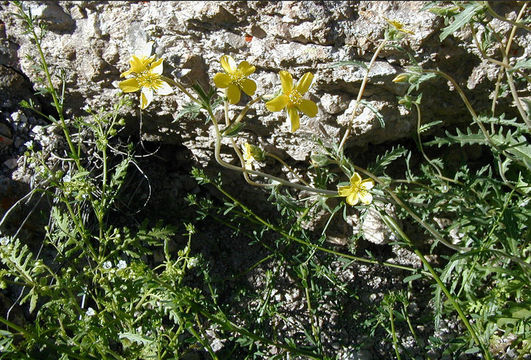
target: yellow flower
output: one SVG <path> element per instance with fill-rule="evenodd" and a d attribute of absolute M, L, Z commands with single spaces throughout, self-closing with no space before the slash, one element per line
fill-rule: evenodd
<path fill-rule="evenodd" d="M 391 81 L 397 83 L 403 82 L 406 82 L 408 79 L 408 75 L 404 73 L 398 75 Z"/>
<path fill-rule="evenodd" d="M 241 95 L 240 89 L 249 96 L 253 96 L 256 90 L 257 86 L 255 82 L 247 78 L 250 75 L 255 72 L 256 67 L 251 65 L 246 61 L 242 61 L 237 67 L 233 58 L 227 54 L 221 57 L 220 61 L 225 73 L 216 73 L 213 79 L 216 87 L 224 89 L 226 88 L 226 96 L 231 104 L 236 104 L 240 101 Z"/>
<path fill-rule="evenodd" d="M 313 101 L 301 98 L 308 90 L 313 80 L 313 74 L 306 72 L 295 87 L 294 82 L 291 74 L 286 71 L 280 71 L 279 75 L 282 87 L 282 94 L 267 102 L 266 106 L 269 111 L 276 112 L 280 111 L 286 108 L 291 124 L 291 132 L 295 132 L 299 128 L 300 124 L 299 111 L 310 117 L 316 116 L 318 111 L 317 105 Z"/>
<path fill-rule="evenodd" d="M 391 20 L 385 17 L 383 18 L 392 26 L 397 30 L 404 33 L 409 34 L 414 34 L 414 32 L 410 30 L 404 29 L 404 25 L 401 23 L 395 20 Z"/>
<path fill-rule="evenodd" d="M 120 82 L 119 87 L 124 93 L 135 92 L 141 90 L 140 99 L 140 103 L 141 109 L 145 109 L 151 102 L 155 93 L 162 95 L 167 95 L 172 92 L 172 88 L 163 80 L 161 75 L 163 70 L 163 59 L 156 59 L 156 55 L 150 56 L 152 43 L 148 43 L 147 48 L 142 51 L 137 55 L 133 55 L 130 61 L 130 69 L 121 74 L 121 78 L 131 74 L 135 77 Z"/>
<path fill-rule="evenodd" d="M 253 168 L 253 162 L 261 162 L 265 160 L 265 155 L 263 151 L 258 147 L 254 145 L 248 144 L 250 143 L 245 143 L 243 149 L 243 157 L 245 161 L 245 168 L 248 169 L 252 170 Z"/>
<path fill-rule="evenodd" d="M 251 170 L 253 169 L 253 163 L 255 160 L 253 156 L 253 154 L 251 146 L 249 143 L 245 143 L 244 145 L 243 152 L 243 157 L 245 161 L 245 168 Z"/>
<path fill-rule="evenodd" d="M 346 197 L 346 202 L 350 205 L 355 206 L 360 201 L 366 205 L 370 204 L 372 201 L 372 196 L 369 191 L 371 189 L 374 187 L 374 182 L 372 179 L 368 179 L 362 180 L 358 173 L 354 173 L 354 174 L 350 179 L 350 185 L 346 186 L 339 186 L 338 191 L 339 196 Z"/>

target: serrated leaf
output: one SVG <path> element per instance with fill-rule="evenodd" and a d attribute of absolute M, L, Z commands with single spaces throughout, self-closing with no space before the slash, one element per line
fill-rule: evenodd
<path fill-rule="evenodd" d="M 478 13 L 483 7 L 483 5 L 479 3 L 471 3 L 473 4 L 468 4 L 464 10 L 454 17 L 454 21 L 449 25 L 445 27 L 440 35 L 440 41 L 442 41 L 447 37 L 455 32 L 468 23 L 474 15 Z"/>
<path fill-rule="evenodd" d="M 122 339 L 124 338 L 131 341 L 141 345 L 148 345 L 154 342 L 154 339 L 148 337 L 133 333 L 127 332 L 129 333 L 119 333 L 119 338 Z"/>
<path fill-rule="evenodd" d="M 384 128 L 385 128 L 385 123 L 383 115 L 370 103 L 364 100 L 363 100 L 359 102 L 367 107 L 376 117 L 379 122 L 381 127 Z"/>
<path fill-rule="evenodd" d="M 342 61 L 336 62 L 331 64 L 330 67 L 349 66 L 356 66 L 361 68 L 367 70 L 368 68 L 366 64 L 360 61 L 353 60 L 349 60 L 347 61 Z"/>
<path fill-rule="evenodd" d="M 223 132 L 223 136 L 227 136 L 229 137 L 237 135 L 245 126 L 245 124 L 241 122 L 240 122 L 236 124 L 233 124 Z"/>
<path fill-rule="evenodd" d="M 418 132 L 421 133 L 422 133 L 426 131 L 435 126 L 444 123 L 440 120 L 436 120 L 438 121 L 429 122 L 431 123 L 424 124 L 420 126 Z"/>
<path fill-rule="evenodd" d="M 183 117 L 187 117 L 191 119 L 195 119 L 200 113 L 202 106 L 194 102 L 190 102 L 186 104 L 185 104 L 182 109 L 175 117 L 173 121 L 174 122 L 178 121 L 179 120 Z"/>
<path fill-rule="evenodd" d="M 487 141 L 484 136 L 480 131 L 476 132 L 472 132 L 471 128 L 467 128 L 467 133 L 464 133 L 459 129 L 456 130 L 457 134 L 455 135 L 451 134 L 449 131 L 445 131 L 446 137 L 442 138 L 441 137 L 437 137 L 432 141 L 425 143 L 426 146 L 438 145 L 438 147 L 445 145 L 452 145 L 456 144 L 465 145 L 471 145 L 478 144 L 483 145 L 487 143 Z"/>
<path fill-rule="evenodd" d="M 408 276 L 405 278 L 403 280 L 404 283 L 412 282 L 413 281 L 423 277 L 423 275 L 421 274 L 415 274 Z"/>
<path fill-rule="evenodd" d="M 403 156 L 408 152 L 403 146 L 397 146 L 388 151 L 382 155 L 376 158 L 375 164 L 370 167 L 371 172 L 377 175 L 390 164 L 394 161 Z"/>
<path fill-rule="evenodd" d="M 531 68 L 531 59 L 527 59 L 527 60 L 518 61 L 513 67 L 511 70 L 511 72 L 520 69 L 527 69 Z"/>
<path fill-rule="evenodd" d="M 507 148 L 507 152 L 508 152 L 512 154 L 519 160 L 523 162 L 527 168 L 531 170 L 531 145 L 527 144 L 527 139 L 526 141 L 525 137 L 522 136 L 518 138 L 518 140 L 521 144 L 517 146 Z"/>

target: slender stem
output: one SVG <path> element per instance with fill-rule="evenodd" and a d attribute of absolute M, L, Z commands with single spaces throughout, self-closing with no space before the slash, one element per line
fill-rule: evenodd
<path fill-rule="evenodd" d="M 255 218 L 259 222 L 271 230 L 277 232 L 288 239 L 303 245 L 311 247 L 320 251 L 332 254 L 341 257 L 353 260 L 359 262 L 372 264 L 385 266 L 399 269 L 413 272 L 417 272 L 419 270 L 413 268 L 397 264 L 396 264 L 363 258 L 339 252 L 319 246 L 293 236 L 263 219 L 257 215 L 218 185 L 214 184 L 215 187 L 223 194 L 246 212 Z M 428 273 L 421 272 L 426 275 Z"/>
<path fill-rule="evenodd" d="M 411 240 L 398 225 L 389 215 L 380 213 L 382 219 L 389 227 L 392 230 L 404 240 L 413 250 L 430 273 L 438 285 L 452 304 L 474 341 L 482 350 L 487 360 L 488 359 L 492 359 L 490 353 L 483 343 L 479 339 L 475 331 L 459 304 L 451 294 L 439 277 L 437 273 L 424 256 L 413 244 Z"/>
<path fill-rule="evenodd" d="M 454 250 L 461 252 L 467 252 L 472 249 L 468 247 L 461 247 L 453 244 L 447 241 L 434 229 L 428 224 L 424 221 L 408 206 L 393 192 L 390 188 L 383 186 L 386 192 L 392 197 L 395 202 L 407 212 L 409 213 L 411 217 L 427 230 L 440 242 L 444 245 Z M 385 185 L 385 183 L 375 175 L 363 168 L 356 166 L 354 166 L 356 170 L 361 172 L 375 180 L 375 181 L 381 185 Z"/>
<path fill-rule="evenodd" d="M 513 21 L 502 16 L 501 16 L 494 11 L 487 0 L 482 2 L 486 5 L 487 10 L 491 15 L 499 20 L 506 22 L 512 25 L 516 28 L 517 27 L 522 28 L 528 31 L 531 31 L 531 27 L 525 25 L 525 23 L 519 22 L 519 18 L 516 19 L 516 21 Z M 524 9 L 527 4 L 527 2 L 525 2 L 523 7 Z"/>
<path fill-rule="evenodd" d="M 266 156 L 273 158 L 278 161 L 284 166 L 300 181 L 305 185 L 309 187 L 310 185 L 303 179 L 286 163 L 280 158 L 279 157 L 275 155 L 270 153 L 266 153 Z"/>
<path fill-rule="evenodd" d="M 524 110 L 519 97 L 510 71 L 506 68 L 505 70 L 508 82 L 508 84 L 516 106 L 522 118 L 526 124 L 529 130 L 531 130 L 531 120 Z M 514 25 L 509 36 L 505 50 L 504 57 L 504 62 L 509 64 L 509 54 L 513 39 L 517 28 L 517 24 L 512 24 Z M 516 21 L 518 21 L 523 15 L 528 3 L 524 3 L 517 17 Z"/>
<path fill-rule="evenodd" d="M 166 82 L 169 84 L 177 87 L 186 95 L 193 101 L 200 105 L 203 105 L 201 101 L 196 98 L 179 82 L 167 77 L 163 75 L 161 75 L 161 78 Z"/>
<path fill-rule="evenodd" d="M 444 177 L 443 176 L 438 166 L 428 157 L 424 151 L 420 134 L 420 128 L 422 120 L 421 112 L 420 107 L 416 102 L 414 102 L 417 112 L 417 132 L 416 130 L 419 149 L 421 153 L 428 163 L 436 170 L 439 175 L 440 178 Z"/>
<path fill-rule="evenodd" d="M 212 111 L 209 107 L 207 111 L 213 123 L 216 135 L 215 154 L 215 158 L 218 163 L 222 166 L 226 168 L 234 170 L 240 172 L 246 172 L 273 180 L 283 185 L 295 188 L 325 195 L 336 196 L 338 191 L 334 191 L 304 186 L 298 184 L 292 183 L 286 180 L 258 171 L 247 169 L 243 169 L 234 165 L 227 163 L 221 159 L 220 155 L 221 141 L 221 135 L 217 121 Z M 278 184 L 271 184 L 268 186 L 275 186 Z"/>
<path fill-rule="evenodd" d="M 238 116 L 233 122 L 234 125 L 236 125 L 243 120 L 244 117 L 249 110 L 250 110 L 251 106 L 263 98 L 259 97 L 258 97 L 248 102 L 248 103 Z"/>
<path fill-rule="evenodd" d="M 339 145 L 340 152 L 344 147 L 347 139 L 350 135 L 352 129 L 352 125 L 354 120 L 357 115 L 357 111 L 362 97 L 368 80 L 369 74 L 375 62 L 377 57 L 385 45 L 386 45 L 387 41 L 385 38 L 378 47 L 375 52 L 370 62 L 366 73 L 364 77 L 356 100 L 354 109 L 348 124 L 347 128 Z"/>
<path fill-rule="evenodd" d="M 393 343 L 393 345 L 397 359 L 397 360 L 401 360 L 400 354 L 398 348 L 398 342 L 396 333 L 395 328 L 393 312 L 393 308 L 389 305 L 388 310 L 391 328 Z"/>

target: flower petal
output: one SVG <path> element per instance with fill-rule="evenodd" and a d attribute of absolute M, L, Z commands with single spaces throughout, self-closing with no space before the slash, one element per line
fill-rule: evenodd
<path fill-rule="evenodd" d="M 163 59 L 161 58 L 151 64 L 150 71 L 151 72 L 158 75 L 162 74 L 163 70 Z"/>
<path fill-rule="evenodd" d="M 282 94 L 278 96 L 271 100 L 266 103 L 266 107 L 269 111 L 273 112 L 277 112 L 280 111 L 286 107 L 289 101 L 289 97 L 286 94 Z"/>
<path fill-rule="evenodd" d="M 145 109 L 151 102 L 153 99 L 153 90 L 150 88 L 143 87 L 141 93 L 141 109 Z"/>
<path fill-rule="evenodd" d="M 353 192 L 347 196 L 346 201 L 349 205 L 354 206 L 359 202 L 359 193 L 357 192 Z"/>
<path fill-rule="evenodd" d="M 141 56 L 146 57 L 146 58 L 150 56 L 152 52 L 152 47 L 154 43 L 154 41 L 150 41 L 146 43 L 139 49 L 138 54 Z"/>
<path fill-rule="evenodd" d="M 312 83 L 314 77 L 312 73 L 308 72 L 303 75 L 303 76 L 299 81 L 296 88 L 298 92 L 302 95 L 306 93 L 310 87 Z"/>
<path fill-rule="evenodd" d="M 296 131 L 300 126 L 300 120 L 299 113 L 297 108 L 293 106 L 288 106 L 287 109 L 291 125 L 291 131 L 292 133 Z"/>
<path fill-rule="evenodd" d="M 140 85 L 137 80 L 136 78 L 132 78 L 123 81 L 119 83 L 119 86 L 122 91 L 126 93 L 133 92 L 140 90 Z"/>
<path fill-rule="evenodd" d="M 313 101 L 305 99 L 301 99 L 301 103 L 297 106 L 299 110 L 309 117 L 314 117 L 317 115 L 318 109 L 317 105 Z"/>
<path fill-rule="evenodd" d="M 293 88 L 293 80 L 292 76 L 289 72 L 285 71 L 280 71 L 279 74 L 280 79 L 282 87 L 282 90 L 284 94 L 288 94 Z"/>
<path fill-rule="evenodd" d="M 160 81 L 160 86 L 154 91 L 159 95 L 168 95 L 172 93 L 173 91 L 173 90 L 169 84 L 164 81 Z"/>
<path fill-rule="evenodd" d="M 235 72 L 237 68 L 236 64 L 234 60 L 231 56 L 227 55 L 223 55 L 220 60 L 220 62 L 223 68 L 227 73 L 231 74 Z"/>
<path fill-rule="evenodd" d="M 374 183 L 373 179 L 368 178 L 368 179 L 363 180 L 360 185 L 361 190 L 362 189 L 369 190 L 373 188 L 375 184 Z"/>
<path fill-rule="evenodd" d="M 350 195 L 352 191 L 350 186 L 341 186 L 338 188 L 338 192 L 339 196 L 344 197 L 346 197 Z"/>
<path fill-rule="evenodd" d="M 241 85 L 242 90 L 248 95 L 251 96 L 253 96 L 255 92 L 257 87 L 256 83 L 252 80 L 248 79 L 242 79 L 240 83 Z"/>
<path fill-rule="evenodd" d="M 130 72 L 139 73 L 144 72 L 147 68 L 147 62 L 145 57 L 141 56 L 139 57 L 135 55 L 133 55 L 130 61 Z"/>
<path fill-rule="evenodd" d="M 256 68 L 255 66 L 251 65 L 250 64 L 250 63 L 246 61 L 242 61 L 238 66 L 237 68 L 244 76 L 248 76 L 255 72 Z"/>
<path fill-rule="evenodd" d="M 241 93 L 239 88 L 235 85 L 231 83 L 232 84 L 229 84 L 226 91 L 226 95 L 228 99 L 231 104 L 236 104 L 240 101 Z"/>
<path fill-rule="evenodd" d="M 231 82 L 232 81 L 230 76 L 224 73 L 216 73 L 213 79 L 215 86 L 219 88 L 224 88 L 228 87 Z"/>
<path fill-rule="evenodd" d="M 350 183 L 353 185 L 358 186 L 362 180 L 360 175 L 359 175 L 356 171 L 350 179 Z"/>
<path fill-rule="evenodd" d="M 372 202 L 373 196 L 372 198 L 372 194 L 367 191 L 363 191 L 363 190 L 359 192 L 359 197 L 361 201 L 364 205 L 368 205 Z"/>

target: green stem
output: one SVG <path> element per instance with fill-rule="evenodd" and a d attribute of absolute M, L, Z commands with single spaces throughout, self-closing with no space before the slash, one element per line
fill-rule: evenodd
<path fill-rule="evenodd" d="M 398 342 L 396 333 L 395 328 L 393 312 L 393 309 L 390 305 L 388 308 L 390 322 L 392 335 L 393 343 L 393 345 L 397 359 L 397 360 L 401 360 L 400 354 L 398 348 Z"/>
<path fill-rule="evenodd" d="M 525 23 L 519 22 L 519 18 L 518 17 L 516 21 L 513 21 L 502 16 L 501 16 L 494 11 L 490 5 L 488 1 L 483 1 L 489 13 L 490 14 L 497 19 L 508 23 L 512 25 L 516 28 L 517 27 L 527 30 L 527 31 L 531 31 L 531 27 L 525 25 Z M 524 4 L 523 9 L 527 4 L 525 1 Z"/>
<path fill-rule="evenodd" d="M 391 229 L 407 243 L 408 243 L 423 264 L 428 270 L 433 278 L 451 303 L 476 344 L 481 348 L 483 353 L 488 360 L 492 359 L 491 355 L 487 348 L 480 340 L 459 304 L 446 287 L 439 277 L 437 273 L 424 256 L 413 244 L 409 238 L 398 225 L 389 215 L 380 213 L 381 218 L 387 225 Z"/>
<path fill-rule="evenodd" d="M 218 163 L 222 166 L 226 168 L 240 172 L 245 172 L 267 178 L 271 180 L 276 181 L 281 184 L 287 186 L 299 189 L 321 194 L 326 195 L 336 196 L 338 191 L 334 191 L 309 187 L 289 182 L 289 181 L 258 171 L 254 170 L 246 169 L 227 163 L 221 159 L 220 153 L 221 143 L 221 135 L 217 121 L 210 107 L 206 109 L 213 123 L 216 135 L 215 154 L 215 158 Z M 269 184 L 269 186 L 275 186 L 279 184 Z"/>
<path fill-rule="evenodd" d="M 362 97 L 368 80 L 369 74 L 375 62 L 377 57 L 385 45 L 386 45 L 387 41 L 385 38 L 378 47 L 372 57 L 367 70 L 364 77 L 358 94 L 353 112 L 348 124 L 347 128 L 340 143 L 338 147 L 340 151 L 344 148 L 346 141 L 349 136 L 352 129 L 352 125 L 354 120 L 357 115 L 357 111 Z"/>
<path fill-rule="evenodd" d="M 258 216 L 252 211 L 228 193 L 219 186 L 215 184 L 213 185 L 223 194 L 246 212 L 250 214 L 262 224 L 271 230 L 277 232 L 288 239 L 303 245 L 311 247 L 320 251 L 332 254 L 341 257 L 353 260 L 359 262 L 385 266 L 417 273 L 418 269 L 411 268 L 406 266 L 385 262 L 363 258 L 339 252 L 319 246 L 293 236 L 289 234 Z M 427 272 L 421 272 L 425 274 Z"/>

